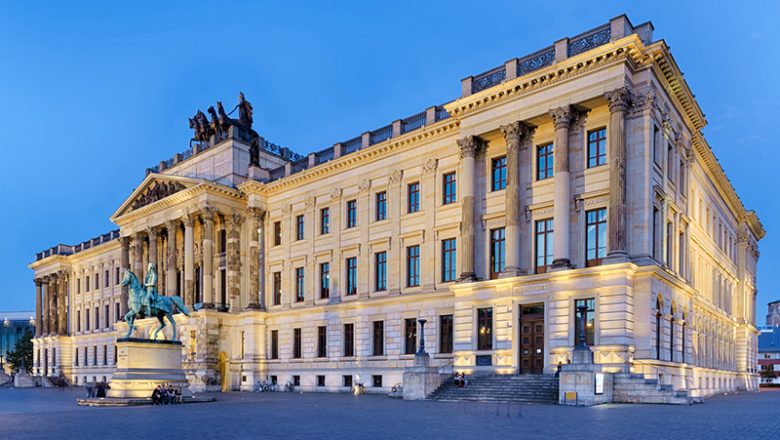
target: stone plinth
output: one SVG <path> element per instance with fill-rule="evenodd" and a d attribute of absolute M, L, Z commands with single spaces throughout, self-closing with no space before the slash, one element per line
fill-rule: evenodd
<path fill-rule="evenodd" d="M 440 374 L 438 368 L 430 366 L 430 358 L 427 353 L 415 355 L 415 366 L 405 370 L 403 376 L 403 400 L 424 400 L 436 390 L 440 387 L 444 379 L 444 375 Z"/>
<path fill-rule="evenodd" d="M 109 384 L 108 398 L 149 398 L 155 388 L 159 385 L 170 385 L 181 388 L 182 394 L 186 396 L 191 395 L 188 382 L 182 367 L 182 343 L 177 341 L 149 340 L 130 338 L 117 340 L 117 368 Z"/>
<path fill-rule="evenodd" d="M 559 377 L 559 404 L 575 406 L 592 406 L 612 402 L 613 384 L 612 373 L 603 373 L 601 365 L 593 364 L 593 353 L 589 348 L 577 348 L 572 352 L 573 364 L 563 365 Z"/>
<path fill-rule="evenodd" d="M 27 369 L 22 366 L 14 377 L 14 382 L 13 386 L 17 388 L 29 388 L 36 387 L 37 385 L 35 378 L 28 374 Z"/>

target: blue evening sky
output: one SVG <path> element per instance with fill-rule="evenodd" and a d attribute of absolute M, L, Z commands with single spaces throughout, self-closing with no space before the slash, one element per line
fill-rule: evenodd
<path fill-rule="evenodd" d="M 220 100 L 231 109 L 241 89 L 255 106 L 255 129 L 268 139 L 305 154 L 459 96 L 461 78 L 475 74 L 601 24 L 625 11 L 635 25 L 650 20 L 655 26 L 655 38 L 665 38 L 708 119 L 705 134 L 746 207 L 757 210 L 769 234 L 760 244 L 758 319 L 762 325 L 766 302 L 780 298 L 780 205 L 771 190 L 778 187 L 776 153 L 778 89 L 777 74 L 780 69 L 776 28 L 780 13 L 779 2 L 663 2 L 470 1 L 300 2 L 190 2 L 13 2 L 0 1 L 0 141 L 2 156 L 0 233 L 0 310 L 34 309 L 34 286 L 28 265 L 37 252 L 60 242 L 74 244 L 115 228 L 108 218 L 144 177 L 144 169 L 186 148 L 190 135 L 186 118 Z"/>

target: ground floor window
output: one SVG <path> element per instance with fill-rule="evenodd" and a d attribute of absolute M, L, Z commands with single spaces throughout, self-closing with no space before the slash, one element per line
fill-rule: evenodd
<path fill-rule="evenodd" d="M 417 324 L 415 318 L 409 318 L 405 320 L 405 348 L 404 353 L 408 355 L 409 354 L 415 354 L 416 350 L 416 343 L 417 335 L 416 337 Z"/>
<path fill-rule="evenodd" d="M 317 386 L 320 387 L 324 387 L 325 385 L 325 376 L 323 375 L 318 375 L 317 378 Z"/>
<path fill-rule="evenodd" d="M 374 387 L 378 387 L 378 388 L 383 386 L 382 383 L 382 375 L 373 375 L 372 378 L 372 386 Z"/>
<path fill-rule="evenodd" d="M 477 350 L 490 350 L 493 348 L 492 339 L 492 308 L 481 308 L 477 310 L 477 328 L 478 332 L 477 339 Z"/>
<path fill-rule="evenodd" d="M 344 375 L 343 378 L 343 386 L 351 388 L 353 385 L 353 377 L 350 375 Z"/>
<path fill-rule="evenodd" d="M 574 329 L 574 344 L 576 345 L 579 341 L 579 337 L 581 329 L 581 320 L 580 307 L 584 306 L 587 307 L 585 322 L 586 320 L 585 335 L 586 343 L 589 347 L 595 344 L 595 298 L 588 298 L 586 299 L 576 299 L 574 305 L 574 320 L 575 324 Z"/>

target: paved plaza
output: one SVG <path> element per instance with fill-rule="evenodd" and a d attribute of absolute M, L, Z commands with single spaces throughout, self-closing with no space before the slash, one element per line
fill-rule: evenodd
<path fill-rule="evenodd" d="M 477 438 L 568 439 L 573 438 L 596 439 L 776 439 L 780 437 L 780 391 L 726 396 L 707 399 L 704 404 L 683 407 L 659 405 L 607 405 L 591 408 L 505 404 L 456 403 L 424 401 L 410 402 L 370 395 L 271 393 L 237 393 L 217 394 L 219 402 L 161 407 L 89 408 L 75 406 L 75 398 L 83 393 L 75 391 L 0 389 L 0 439 L 90 439 L 171 438 L 227 439 L 245 438 L 392 439 L 456 439 Z M 151 435 L 150 429 L 160 430 L 159 434 Z"/>

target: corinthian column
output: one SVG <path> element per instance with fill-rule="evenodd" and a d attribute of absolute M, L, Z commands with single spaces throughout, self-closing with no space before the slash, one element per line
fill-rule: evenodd
<path fill-rule="evenodd" d="M 48 324 L 49 314 L 50 287 L 49 276 L 47 276 L 42 279 L 42 291 L 41 298 L 42 304 L 41 327 L 41 335 L 47 335 L 49 330 Z"/>
<path fill-rule="evenodd" d="M 59 272 L 58 276 L 57 303 L 58 307 L 57 314 L 58 319 L 57 330 L 58 334 L 63 335 L 68 335 L 67 322 L 67 311 L 66 307 L 67 303 L 66 299 L 67 293 L 66 287 L 67 287 L 68 276 L 67 272 Z"/>
<path fill-rule="evenodd" d="M 240 228 L 243 218 L 236 211 L 228 219 L 227 246 L 227 277 L 229 300 L 229 312 L 236 312 L 240 310 Z"/>
<path fill-rule="evenodd" d="M 608 130 L 608 139 L 610 162 L 610 193 L 608 211 L 608 258 L 618 260 L 627 258 L 625 205 L 626 201 L 626 170 L 625 113 L 630 97 L 628 88 L 624 87 L 606 93 L 610 112 L 610 120 Z"/>
<path fill-rule="evenodd" d="M 194 217 L 189 214 L 184 217 L 183 221 L 185 229 L 184 234 L 184 278 L 185 304 L 190 305 L 194 305 L 194 221 Z"/>
<path fill-rule="evenodd" d="M 36 328 L 35 331 L 35 336 L 40 337 L 42 333 L 42 316 L 43 292 L 42 285 L 43 283 L 41 279 L 37 278 L 34 281 L 36 288 L 36 300 L 35 323 Z"/>
<path fill-rule="evenodd" d="M 475 168 L 476 158 L 484 149 L 484 142 L 476 136 L 468 136 L 456 141 L 461 151 L 461 196 L 462 216 L 460 256 L 462 272 L 460 277 L 461 281 L 472 281 L 476 279 L 474 260 L 474 229 L 475 205 L 474 201 L 475 187 Z"/>
<path fill-rule="evenodd" d="M 155 228 L 149 227 L 151 228 L 147 228 L 148 241 L 148 261 L 156 266 L 158 261 L 157 248 L 157 243 L 158 233 Z"/>
<path fill-rule="evenodd" d="M 56 296 L 55 283 L 56 281 L 53 275 L 50 275 L 47 280 L 46 293 L 46 326 L 45 324 L 46 333 L 50 335 L 55 333 L 54 318 L 56 312 L 55 305 Z"/>
<path fill-rule="evenodd" d="M 502 126 L 501 130 L 505 138 L 507 150 L 507 184 L 505 192 L 506 242 L 506 265 L 501 277 L 511 277 L 520 275 L 526 272 L 521 268 L 520 235 L 521 207 L 520 202 L 520 152 L 522 141 L 531 131 L 519 121 Z"/>
<path fill-rule="evenodd" d="M 203 234 L 203 248 L 202 252 L 203 258 L 203 268 L 202 272 L 203 276 L 204 301 L 203 308 L 214 308 L 213 270 L 213 241 L 214 209 L 210 207 L 205 207 L 200 214 L 204 225 Z"/>
<path fill-rule="evenodd" d="M 129 256 L 130 244 L 130 237 L 120 237 L 119 240 L 121 247 L 120 262 L 121 272 L 130 268 L 130 260 Z M 120 307 L 120 312 L 123 317 L 127 313 L 128 305 L 128 286 L 121 286 Z M 120 275 L 124 278 L 124 273 Z"/>
<path fill-rule="evenodd" d="M 553 210 L 554 238 L 553 261 L 551 270 L 560 270 L 572 268 L 570 257 L 569 235 L 570 227 L 570 202 L 571 197 L 568 152 L 569 130 L 572 117 L 572 112 L 569 105 L 549 111 L 555 125 L 554 158 L 554 206 Z"/>
<path fill-rule="evenodd" d="M 166 280 L 165 284 L 167 296 L 181 295 L 177 290 L 177 276 L 176 253 L 176 239 L 178 223 L 176 220 L 170 220 L 166 222 L 167 238 L 168 247 L 166 253 Z"/>
<path fill-rule="evenodd" d="M 132 236 L 133 265 L 133 271 L 139 281 L 143 282 L 144 273 L 143 262 L 143 240 L 141 236 L 137 233 Z"/>
<path fill-rule="evenodd" d="M 261 267 L 260 260 L 261 250 L 260 246 L 261 236 L 259 232 L 265 213 L 262 209 L 255 207 L 249 207 L 247 210 L 247 216 L 249 232 L 249 277 L 250 295 L 248 309 L 260 309 L 262 301 L 262 291 L 260 288 L 260 279 Z"/>

